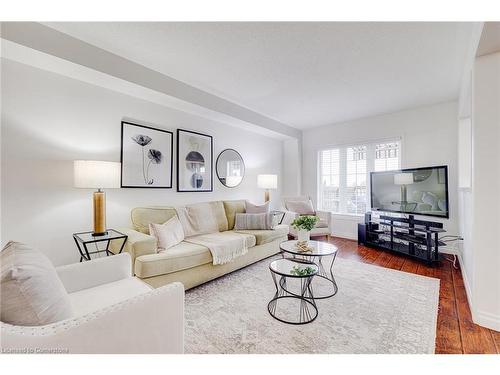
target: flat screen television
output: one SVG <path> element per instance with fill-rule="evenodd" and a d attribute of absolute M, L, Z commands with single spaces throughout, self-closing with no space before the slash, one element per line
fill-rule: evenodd
<path fill-rule="evenodd" d="M 370 172 L 371 206 L 373 211 L 381 211 L 449 218 L 448 179 L 448 171 L 447 166 L 437 166 L 431 167 L 404 169 L 392 171 L 378 172 Z"/>

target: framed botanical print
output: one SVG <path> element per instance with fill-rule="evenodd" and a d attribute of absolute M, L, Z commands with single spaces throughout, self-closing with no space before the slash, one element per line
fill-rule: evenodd
<path fill-rule="evenodd" d="M 173 154 L 173 133 L 169 131 L 122 121 L 121 126 L 121 188 L 172 188 Z"/>
<path fill-rule="evenodd" d="M 213 189 L 213 141 L 212 136 L 181 129 L 177 129 L 177 192 L 211 192 Z"/>

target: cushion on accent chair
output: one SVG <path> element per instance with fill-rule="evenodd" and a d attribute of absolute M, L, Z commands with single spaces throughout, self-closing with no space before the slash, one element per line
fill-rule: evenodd
<path fill-rule="evenodd" d="M 267 202 L 263 205 L 255 205 L 249 201 L 247 201 L 249 200 L 245 201 L 245 212 L 248 214 L 257 214 L 268 213 L 270 209 L 270 203 L 269 201 Z"/>
<path fill-rule="evenodd" d="M 49 324 L 69 318 L 73 315 L 70 299 L 50 260 L 41 252 L 21 243 L 10 241 L 0 253 L 1 275 L 1 321 L 9 324 L 27 326 L 37 326 Z"/>
<path fill-rule="evenodd" d="M 316 213 L 312 204 L 311 200 L 307 200 L 309 201 L 288 201 L 287 204 L 287 209 L 300 215 L 316 215 Z"/>
<path fill-rule="evenodd" d="M 177 216 L 176 215 L 163 224 L 149 223 L 149 230 L 150 234 L 156 238 L 158 243 L 157 248 L 158 251 L 163 251 L 169 249 L 169 248 L 178 244 L 183 241 L 185 237 L 183 228 Z"/>

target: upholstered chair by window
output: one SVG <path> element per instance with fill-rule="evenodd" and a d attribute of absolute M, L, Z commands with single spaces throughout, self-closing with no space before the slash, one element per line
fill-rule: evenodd
<path fill-rule="evenodd" d="M 311 237 L 326 236 L 329 242 L 332 231 L 332 217 L 330 212 L 324 211 L 319 211 L 314 208 L 311 198 L 308 196 L 298 196 L 296 197 L 283 197 L 283 204 L 285 211 L 285 215 L 282 223 L 290 226 L 289 235 L 297 238 L 297 230 L 290 225 L 295 218 L 301 215 L 314 215 L 320 217 L 314 229 L 311 232 Z"/>

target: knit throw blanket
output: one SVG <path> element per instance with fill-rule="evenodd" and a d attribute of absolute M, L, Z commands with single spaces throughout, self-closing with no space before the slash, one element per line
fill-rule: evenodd
<path fill-rule="evenodd" d="M 184 241 L 204 246 L 208 248 L 212 255 L 214 265 L 227 263 L 238 257 L 247 253 L 248 249 L 246 243 L 245 236 L 241 234 L 232 232 L 219 232 L 216 216 L 211 206 L 206 203 L 201 203 L 175 208 L 185 234 Z"/>

